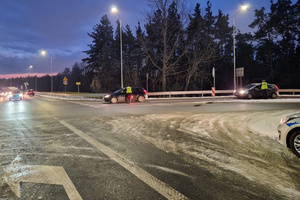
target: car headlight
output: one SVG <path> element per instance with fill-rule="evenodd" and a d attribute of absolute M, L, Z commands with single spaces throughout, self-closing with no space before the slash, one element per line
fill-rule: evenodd
<path fill-rule="evenodd" d="M 21 97 L 24 95 L 20 94 L 18 95 Z"/>
<path fill-rule="evenodd" d="M 109 98 L 111 96 L 109 95 L 105 95 L 104 98 Z"/>
<path fill-rule="evenodd" d="M 289 121 L 294 119 L 294 117 L 290 117 L 286 116 L 282 118 L 280 122 L 280 124 L 284 124 L 288 122 Z"/>
<path fill-rule="evenodd" d="M 240 90 L 239 92 L 240 94 L 244 94 L 245 92 L 245 90 Z"/>

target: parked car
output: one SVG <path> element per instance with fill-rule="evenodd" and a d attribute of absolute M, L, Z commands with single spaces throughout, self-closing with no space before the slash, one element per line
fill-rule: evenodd
<path fill-rule="evenodd" d="M 27 95 L 32 96 L 36 95 L 35 94 L 35 91 L 33 89 L 29 89 L 27 92 Z"/>
<path fill-rule="evenodd" d="M 288 116 L 283 117 L 280 122 L 280 124 L 277 129 L 279 134 L 279 142 L 287 147 L 292 150 L 292 152 L 300 158 L 300 113 L 296 113 Z"/>
<path fill-rule="evenodd" d="M 261 83 L 251 83 L 238 90 L 234 91 L 234 95 L 239 98 L 246 98 L 250 99 L 255 98 L 264 98 L 263 91 L 262 93 L 261 87 Z M 268 84 L 267 95 L 268 98 L 276 99 L 279 95 L 279 88 L 274 84 Z"/>
<path fill-rule="evenodd" d="M 23 100 L 23 95 L 19 90 L 16 90 L 12 91 L 9 95 L 9 101 L 14 100 Z"/>
<path fill-rule="evenodd" d="M 105 96 L 104 99 L 105 102 L 114 103 L 122 102 L 126 102 L 125 96 L 126 90 L 126 88 L 122 88 L 112 93 Z M 147 94 L 147 92 L 144 88 L 140 87 L 132 87 L 132 100 L 135 101 L 141 102 L 146 101 L 144 100 L 148 98 Z"/>

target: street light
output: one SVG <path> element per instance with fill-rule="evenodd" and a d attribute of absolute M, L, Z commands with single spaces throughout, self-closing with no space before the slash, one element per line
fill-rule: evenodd
<path fill-rule="evenodd" d="M 50 73 L 51 81 L 51 92 L 53 92 L 53 82 L 52 69 L 53 68 L 52 65 L 52 57 L 50 53 L 49 55 L 51 59 L 51 75 Z M 41 53 L 44 57 L 45 56 L 47 55 L 47 52 L 44 50 L 42 50 Z"/>
<path fill-rule="evenodd" d="M 251 5 L 247 4 L 244 4 L 246 5 L 242 5 L 239 10 L 238 10 L 234 16 L 233 21 L 233 48 L 234 64 L 234 77 L 233 75 L 234 81 L 234 90 L 236 90 L 236 63 L 235 48 L 235 17 L 242 11 L 246 11 L 249 7 Z"/>
<path fill-rule="evenodd" d="M 121 88 L 123 88 L 123 66 L 122 51 L 122 31 L 121 18 L 118 11 L 117 7 L 113 5 L 111 9 L 112 14 L 113 13 L 117 13 L 119 17 L 120 25 L 120 56 L 121 62 L 120 60 L 121 64 L 120 62 L 121 68 Z"/>
<path fill-rule="evenodd" d="M 35 68 L 36 73 L 35 86 L 35 90 L 37 93 L 37 69 Z M 32 69 L 34 68 L 31 64 L 29 68 Z"/>

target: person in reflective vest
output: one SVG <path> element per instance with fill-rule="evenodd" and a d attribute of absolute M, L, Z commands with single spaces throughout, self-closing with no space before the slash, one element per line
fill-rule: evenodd
<path fill-rule="evenodd" d="M 126 89 L 125 97 L 125 101 L 128 101 L 128 97 L 131 93 L 132 95 L 132 88 L 129 86 L 127 86 Z"/>
<path fill-rule="evenodd" d="M 268 98 L 267 95 L 268 85 L 266 81 L 264 80 L 262 80 L 261 88 L 262 92 L 263 98 L 267 99 Z"/>

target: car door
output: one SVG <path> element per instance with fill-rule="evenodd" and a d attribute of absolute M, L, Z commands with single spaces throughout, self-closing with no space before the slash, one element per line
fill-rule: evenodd
<path fill-rule="evenodd" d="M 261 88 L 261 84 L 260 84 L 256 86 L 255 85 L 254 92 L 254 97 L 257 98 L 262 98 L 263 96 L 263 94 Z"/>
<path fill-rule="evenodd" d="M 125 96 L 126 90 L 124 89 L 120 91 L 118 95 L 118 102 L 125 102 Z"/>

